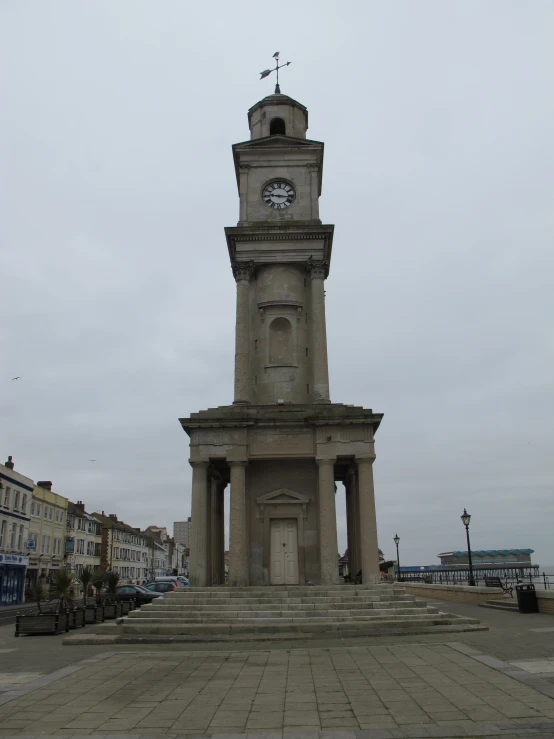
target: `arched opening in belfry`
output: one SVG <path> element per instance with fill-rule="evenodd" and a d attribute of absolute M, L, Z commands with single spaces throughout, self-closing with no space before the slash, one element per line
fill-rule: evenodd
<path fill-rule="evenodd" d="M 286 135 L 286 131 L 285 122 L 282 118 L 273 118 L 270 123 L 270 135 Z"/>
<path fill-rule="evenodd" d="M 269 360 L 270 364 L 289 365 L 293 363 L 293 354 L 292 325 L 288 319 L 281 317 L 277 317 L 271 323 L 269 329 Z"/>

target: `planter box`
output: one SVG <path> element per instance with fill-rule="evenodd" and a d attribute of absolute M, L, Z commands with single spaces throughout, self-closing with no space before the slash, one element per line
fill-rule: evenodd
<path fill-rule="evenodd" d="M 85 608 L 78 608 L 69 612 L 70 620 L 69 628 L 74 629 L 85 626 Z"/>
<path fill-rule="evenodd" d="M 122 603 L 116 603 L 112 604 L 104 604 L 104 619 L 113 619 L 118 618 L 122 616 Z"/>
<path fill-rule="evenodd" d="M 121 615 L 124 616 L 128 615 L 130 611 L 134 609 L 134 601 L 121 601 L 121 605 L 122 611 Z"/>
<path fill-rule="evenodd" d="M 17 637 L 21 634 L 55 634 L 68 631 L 70 627 L 70 622 L 72 618 L 72 614 L 66 613 L 52 613 L 16 615 L 16 627 L 15 636 Z"/>
<path fill-rule="evenodd" d="M 101 605 L 87 605 L 85 609 L 85 624 L 91 624 L 102 623 L 104 619 L 104 607 Z"/>

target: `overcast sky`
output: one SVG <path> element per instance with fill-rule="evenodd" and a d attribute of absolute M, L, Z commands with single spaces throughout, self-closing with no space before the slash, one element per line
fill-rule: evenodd
<path fill-rule="evenodd" d="M 437 564 L 437 552 L 466 548 L 460 513 L 468 507 L 473 548 L 533 548 L 539 565 L 554 565 L 554 331 L 554 144 L 554 5 L 550 2 L 443 0 L 404 2 L 299 0 L 295 3 L 150 1 L 0 0 L 0 172 L 1 306 L 0 457 L 13 454 L 17 471 L 36 479 L 51 479 L 57 492 L 94 510 L 113 512 L 134 526 L 167 525 L 191 514 L 188 438 L 176 420 L 197 410 L 232 403 L 235 293 L 223 229 L 239 220 L 231 144 L 248 139 L 247 109 L 273 90 L 274 79 L 258 80 L 277 48 L 291 65 L 281 74 L 282 91 L 309 107 L 309 137 L 326 142 L 321 218 L 336 225 L 331 271 L 326 286 L 331 392 L 333 402 L 355 403 L 385 414 L 376 438 L 375 478 L 380 548 L 391 557 L 395 532 L 401 537 L 401 564 Z M 343 493 L 337 496 L 340 550 L 346 547 Z"/>

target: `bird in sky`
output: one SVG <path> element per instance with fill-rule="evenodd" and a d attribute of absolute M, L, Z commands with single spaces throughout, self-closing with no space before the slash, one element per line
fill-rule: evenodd
<path fill-rule="evenodd" d="M 89 462 L 95 462 L 98 460 L 94 459 L 89 459 Z"/>
<path fill-rule="evenodd" d="M 13 377 L 12 380 L 12 381 L 17 380 L 22 378 L 19 376 L 15 376 L 17 377 Z"/>

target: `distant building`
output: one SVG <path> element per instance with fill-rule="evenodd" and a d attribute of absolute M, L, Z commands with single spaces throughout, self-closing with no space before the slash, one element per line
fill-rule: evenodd
<path fill-rule="evenodd" d="M 5 464 L 0 466 L 0 605 L 18 604 L 24 602 L 24 587 L 26 571 L 29 562 L 28 551 L 28 543 L 30 518 L 29 514 L 34 485 L 33 480 L 15 471 L 11 455 Z"/>
<path fill-rule="evenodd" d="M 141 581 L 148 578 L 152 563 L 155 558 L 156 547 L 150 542 L 147 534 L 119 520 L 116 514 L 95 513 L 94 517 L 100 522 L 102 529 L 101 565 L 102 571 L 110 570 L 119 574 L 122 583 L 137 581 Z M 163 546 L 159 546 L 164 555 Z"/>
<path fill-rule="evenodd" d="M 191 516 L 185 521 L 178 521 L 174 522 L 174 530 L 173 535 L 176 542 L 178 542 L 188 549 L 190 546 L 190 536 Z"/>
<path fill-rule="evenodd" d="M 102 525 L 94 516 L 86 512 L 82 500 L 75 503 L 69 501 L 68 506 L 65 549 L 66 567 L 71 570 L 78 573 L 86 566 L 90 567 L 98 573 L 101 569 Z"/>
<path fill-rule="evenodd" d="M 27 585 L 29 586 L 39 578 L 45 584 L 49 584 L 49 578 L 64 565 L 68 503 L 68 499 L 61 495 L 52 491 L 52 481 L 39 481 L 34 488 L 30 509 L 29 540 L 33 540 L 34 544 L 27 571 Z"/>
<path fill-rule="evenodd" d="M 516 568 L 520 566 L 529 567 L 531 564 L 531 555 L 535 550 L 529 549 L 478 550 L 472 550 L 471 552 L 473 565 L 506 565 Z M 468 551 L 454 551 L 437 554 L 441 561 L 441 565 L 456 565 L 461 566 L 469 564 Z"/>

